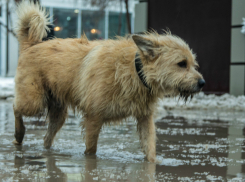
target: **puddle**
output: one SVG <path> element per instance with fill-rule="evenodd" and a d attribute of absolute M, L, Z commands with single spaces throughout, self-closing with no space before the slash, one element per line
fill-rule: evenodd
<path fill-rule="evenodd" d="M 79 117 L 75 117 L 71 114 L 63 127 L 56 137 L 52 148 L 49 150 L 44 149 L 43 144 L 43 138 L 47 129 L 47 125 L 44 118 L 39 119 L 35 118 L 25 118 L 25 125 L 27 129 L 23 145 L 21 146 L 16 146 L 12 144 L 14 131 L 14 117 L 12 107 L 12 103 L 5 101 L 0 101 L 0 177 L 1 181 L 68 181 L 84 181 L 88 182 L 93 181 L 204 181 L 208 180 L 235 181 L 242 181 L 245 177 L 245 113 L 239 112 L 224 112 L 217 110 L 194 111 L 188 110 L 183 111 L 177 110 L 171 110 L 166 112 L 166 116 L 156 122 L 157 130 L 157 157 L 161 164 L 153 164 L 146 161 L 143 154 L 140 149 L 138 137 L 136 130 L 136 125 L 134 120 L 120 126 L 104 127 L 99 138 L 97 155 L 88 156 L 83 154 L 85 146 L 79 125 L 80 121 Z"/>

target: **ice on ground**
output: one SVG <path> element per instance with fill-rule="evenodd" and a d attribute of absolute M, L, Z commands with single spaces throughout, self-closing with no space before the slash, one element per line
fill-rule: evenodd
<path fill-rule="evenodd" d="M 79 125 L 81 120 L 79 117 L 70 117 L 56 136 L 51 149 L 45 149 L 43 145 L 43 138 L 46 132 L 46 118 L 24 118 L 26 128 L 26 132 L 22 146 L 13 145 L 15 127 L 12 106 L 11 102 L 0 101 L 0 178 L 4 181 L 82 181 L 90 182 L 91 181 L 203 181 L 207 180 L 232 181 L 239 181 L 239 179 L 245 179 L 245 174 L 241 167 L 245 164 L 244 151 L 244 136 L 243 131 L 245 127 L 245 112 L 228 112 L 220 110 L 167 110 L 167 116 L 156 122 L 157 132 L 157 141 L 156 146 L 157 164 L 151 163 L 145 160 L 145 155 L 141 149 L 136 124 L 133 119 L 119 126 L 105 126 L 99 136 L 97 155 L 84 155 L 85 146 Z"/>
<path fill-rule="evenodd" d="M 168 110 L 175 109 L 185 109 L 189 110 L 196 109 L 223 109 L 227 110 L 244 111 L 245 109 L 245 97 L 244 95 L 240 96 L 234 96 L 229 94 L 225 94 L 221 96 L 217 96 L 213 94 L 207 95 L 206 95 L 202 92 L 200 93 L 195 95 L 192 100 L 190 100 L 185 103 L 184 100 L 178 100 L 178 98 L 165 98 L 159 102 L 159 107 L 162 108 L 162 107 Z"/>

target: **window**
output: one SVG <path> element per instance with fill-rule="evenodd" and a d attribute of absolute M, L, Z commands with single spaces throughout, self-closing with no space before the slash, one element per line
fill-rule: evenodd
<path fill-rule="evenodd" d="M 78 13 L 72 9 L 58 9 L 54 8 L 53 11 L 53 21 L 54 25 L 55 37 L 60 38 L 68 38 L 66 37 L 72 38 L 76 38 L 77 36 L 77 31 Z"/>
<path fill-rule="evenodd" d="M 116 12 L 109 12 L 109 31 L 108 29 L 109 33 L 109 38 L 113 38 L 117 35 L 123 36 L 128 33 L 128 29 L 127 22 L 126 13 L 121 13 L 121 25 L 119 25 L 120 13 Z M 131 18 L 130 19 L 130 24 L 131 22 Z M 131 13 L 130 16 L 131 17 Z"/>
<path fill-rule="evenodd" d="M 55 37 L 60 38 L 77 38 L 78 32 L 82 34 L 85 33 L 89 40 L 104 39 L 106 38 L 104 37 L 115 38 L 116 35 L 123 36 L 128 33 L 126 13 L 114 12 L 109 12 L 108 17 L 108 30 L 105 30 L 105 11 L 82 10 L 81 11 L 81 17 L 77 17 L 80 15 L 79 10 L 75 9 L 63 9 L 53 8 L 52 15 L 53 13 L 53 20 Z M 81 21 L 81 27 L 78 27 L 80 23 L 77 21 Z M 121 23 L 118 22 L 121 17 Z M 130 15 L 130 21 L 131 19 L 131 13 Z M 109 35 L 105 35 L 106 32 Z"/>
<path fill-rule="evenodd" d="M 105 15 L 104 11 L 95 11 L 83 10 L 82 13 L 82 24 L 81 22 L 82 28 L 82 34 L 85 33 L 88 39 L 91 40 L 100 39 L 104 39 L 105 37 Z"/>

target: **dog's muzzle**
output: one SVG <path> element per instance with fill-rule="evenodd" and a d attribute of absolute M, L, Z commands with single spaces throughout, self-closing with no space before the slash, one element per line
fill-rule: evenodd
<path fill-rule="evenodd" d="M 182 89 L 180 87 L 179 92 L 179 94 L 180 98 L 184 99 L 185 103 L 187 101 L 189 97 L 192 99 L 194 94 L 195 94 L 201 91 L 201 90 L 204 86 L 205 84 L 205 80 L 203 79 L 199 79 L 197 83 L 192 89 L 188 90 Z"/>
<path fill-rule="evenodd" d="M 204 87 L 205 83 L 205 80 L 203 79 L 199 79 L 198 82 L 198 86 L 200 89 Z"/>

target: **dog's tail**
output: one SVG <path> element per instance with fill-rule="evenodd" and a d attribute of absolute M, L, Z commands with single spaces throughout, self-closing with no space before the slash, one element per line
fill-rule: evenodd
<path fill-rule="evenodd" d="M 40 7 L 39 4 L 34 4 L 34 3 L 27 0 L 23 0 L 17 7 L 17 14 L 18 18 L 17 27 L 17 36 L 21 47 L 20 49 L 34 45 L 42 41 L 43 38 L 47 37 L 47 31 L 50 31 L 48 27 L 49 23 L 50 24 L 48 16 L 48 13 L 46 13 L 46 10 Z"/>

